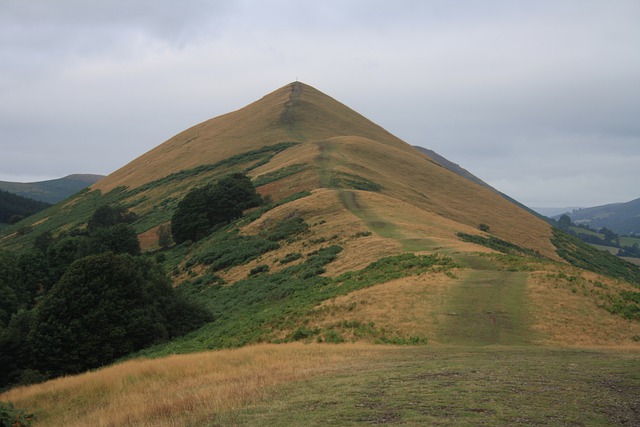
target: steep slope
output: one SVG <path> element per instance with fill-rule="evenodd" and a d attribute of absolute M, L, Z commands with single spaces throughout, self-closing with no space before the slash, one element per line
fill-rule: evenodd
<path fill-rule="evenodd" d="M 40 233 L 51 232 L 46 255 L 74 257 L 73 235 L 82 240 L 88 217 L 100 207 L 117 203 L 138 214 L 133 225 L 146 252 L 144 265 L 160 264 L 175 286 L 176 296 L 197 298 L 212 319 L 189 334 L 146 348 L 136 355 L 154 357 L 26 388 L 19 387 L 0 396 L 34 412 L 46 425 L 92 425 L 98 421 L 155 425 L 185 423 L 259 424 L 267 418 L 248 418 L 260 402 L 271 401 L 265 413 L 274 419 L 302 419 L 297 412 L 316 413 L 310 423 L 323 424 L 328 418 L 348 423 L 405 421 L 420 424 L 473 422 L 499 424 L 536 420 L 588 423 L 633 422 L 638 418 L 631 399 L 640 345 L 640 269 L 550 228 L 547 223 L 501 195 L 451 171 L 342 104 L 305 84 L 294 82 L 237 111 L 210 120 L 186 130 L 77 195 L 0 232 L 0 249 L 28 248 Z M 159 246 L 159 238 L 186 192 L 236 172 L 248 174 L 267 203 L 193 241 Z M 564 407 L 556 411 L 548 398 L 548 389 L 578 390 L 581 397 L 568 417 Z M 337 344 L 350 341 L 401 345 L 402 347 L 266 345 L 296 342 Z M 328 375 L 305 384 L 319 390 L 339 390 L 334 394 L 300 396 L 300 380 L 324 373 Z M 561 347 L 597 347 L 624 349 L 612 359 L 610 349 L 598 356 L 593 350 L 557 350 Z M 513 409 L 514 374 L 519 386 L 531 386 L 519 394 L 520 407 Z M 521 408 L 533 400 L 538 405 L 523 419 Z M 15 316 L 21 332 L 32 316 Z M 187 356 L 176 354 L 235 348 L 246 348 Z M 16 328 L 8 343 L 23 343 Z M 487 390 L 499 397 L 484 407 Z M 39 371 L 27 370 L 23 378 L 38 378 Z M 593 377 L 597 379 L 602 394 L 593 394 Z M 576 383 L 576 365 L 587 380 Z M 38 364 L 47 364 L 44 350 L 36 357 Z M 61 394 L 77 396 L 61 406 Z M 95 288 L 110 289 L 110 277 Z M 567 373 L 563 381 L 553 381 L 557 373 Z M 460 387 L 479 393 L 462 396 Z M 125 412 L 118 397 L 127 396 Z M 89 338 L 96 331 L 77 331 Z M 275 389 L 285 385 L 285 396 Z M 478 356 L 487 364 L 478 368 Z M 439 392 L 452 385 L 450 394 Z M 592 406 L 592 415 L 581 417 Z"/>
<path fill-rule="evenodd" d="M 232 172 L 245 172 L 269 203 L 200 240 L 172 246 L 158 254 L 175 285 L 206 301 L 216 320 L 196 334 L 174 342 L 175 347 L 153 350 L 154 354 L 244 345 L 249 342 L 291 340 L 301 337 L 332 341 L 339 320 L 353 326 L 374 323 L 383 327 L 340 333 L 385 342 L 436 342 L 480 345 L 493 344 L 566 343 L 574 328 L 561 337 L 548 338 L 567 321 L 556 317 L 550 324 L 556 328 L 545 330 L 543 325 L 556 314 L 543 307 L 560 307 L 579 282 L 585 289 L 566 316 L 579 319 L 576 329 L 600 314 L 618 319 L 600 326 L 598 345 L 630 341 L 638 332 L 638 323 L 621 317 L 634 315 L 636 270 L 614 265 L 623 281 L 609 283 L 606 278 L 586 276 L 563 263 L 553 242 L 560 242 L 586 269 L 598 255 L 578 251 L 575 243 L 558 238 L 547 223 L 501 195 L 451 171 L 336 100 L 307 85 L 296 81 L 237 111 L 208 120 L 182 132 L 92 186 L 88 190 L 29 219 L 19 234 L 15 228 L 4 231 L 0 243 L 5 247 L 26 247 L 37 234 L 50 230 L 55 237 L 82 229 L 97 206 L 120 203 L 138 215 L 134 225 L 145 251 L 159 250 L 159 228 L 168 225 L 181 199 L 193 188 L 208 184 Z M 605 272 L 610 259 L 597 259 L 599 271 Z M 471 325 L 478 326 L 473 341 L 466 336 Z M 621 331 L 619 335 L 607 333 L 612 329 Z M 305 325 L 318 325 L 309 331 Z"/>
<path fill-rule="evenodd" d="M 133 188 L 176 172 L 200 166 L 206 163 L 212 164 L 224 159 L 266 146 L 289 141 L 304 142 L 344 135 L 368 137 L 389 145 L 403 145 L 404 143 L 359 114 L 333 99 L 311 87 L 298 81 L 270 93 L 259 100 L 237 111 L 208 120 L 184 131 L 115 172 L 94 187 L 105 192 L 122 185 Z"/>
<path fill-rule="evenodd" d="M 94 185 L 92 189 L 105 193 L 122 186 L 137 193 L 128 199 L 128 203 L 141 214 L 162 208 L 161 204 L 172 205 L 167 201 L 183 194 L 190 187 L 214 176 L 219 162 L 231 157 L 239 159 L 237 164 L 260 182 L 261 176 L 268 180 L 280 171 L 290 176 L 259 187 L 262 193 L 277 198 L 288 196 L 297 191 L 330 188 L 341 192 L 351 190 L 371 190 L 472 228 L 485 224 L 499 237 L 536 250 L 549 257 L 555 257 L 555 251 L 550 242 L 551 233 L 549 226 L 513 204 L 443 168 L 427 157 L 418 154 L 415 149 L 336 100 L 303 83 L 294 82 L 239 110 L 204 122 L 177 135 Z M 241 158 L 265 147 L 274 147 L 278 144 L 289 144 L 271 152 L 272 157 L 259 159 L 265 164 L 257 165 L 253 157 L 243 164 Z"/>

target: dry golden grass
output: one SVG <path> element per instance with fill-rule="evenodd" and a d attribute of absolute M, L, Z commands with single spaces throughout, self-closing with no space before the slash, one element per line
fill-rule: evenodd
<path fill-rule="evenodd" d="M 553 259 L 558 259 L 555 249 L 550 242 L 551 228 L 547 223 L 527 212 L 493 192 L 441 167 L 406 144 L 392 146 L 360 137 L 351 136 L 335 137 L 323 142 L 334 169 L 368 178 L 384 187 L 382 193 L 393 198 L 475 229 L 482 223 L 490 226 L 491 232 L 499 237 L 519 245 L 534 249 Z"/>
<path fill-rule="evenodd" d="M 399 279 L 356 291 L 320 304 L 309 317 L 309 325 L 326 328 L 340 323 L 357 321 L 363 323 L 374 322 L 376 328 L 384 329 L 389 336 L 413 336 L 427 338 L 430 344 L 437 343 L 436 339 L 441 317 L 445 315 L 445 307 L 451 287 L 455 286 L 456 280 L 442 273 L 426 273 L 421 275 Z"/>
<path fill-rule="evenodd" d="M 370 354 L 383 349 L 357 345 L 329 346 L 290 344 L 286 345 L 262 345 L 231 350 L 172 356 L 161 359 L 130 361 L 85 374 L 57 379 L 38 385 L 13 389 L 0 395 L 0 400 L 13 402 L 17 407 L 26 408 L 39 413 L 37 426 L 161 426 L 206 425 L 214 422 L 217 415 L 266 399 L 270 396 L 271 390 L 281 384 L 346 369 L 364 353 Z"/>
<path fill-rule="evenodd" d="M 393 236 L 384 237 L 375 232 L 368 236 L 361 235 L 371 230 L 366 222 L 346 208 L 340 198 L 341 190 L 318 189 L 313 191 L 312 195 L 278 207 L 266 213 L 259 219 L 243 228 L 242 232 L 246 234 L 257 234 L 263 229 L 288 217 L 301 216 L 310 226 L 309 234 L 305 235 L 300 241 L 282 245 L 280 249 L 268 253 L 248 264 L 231 269 L 222 274 L 226 281 L 231 282 L 246 277 L 250 270 L 260 264 L 269 265 L 274 272 L 283 267 L 278 265 L 277 261 L 288 253 L 299 252 L 303 254 L 330 244 L 338 244 L 344 248 L 336 260 L 327 266 L 327 275 L 335 276 L 345 272 L 361 269 L 378 259 L 404 252 L 403 242 L 407 240 L 427 240 L 431 243 L 424 250 L 442 252 L 469 251 L 490 251 L 489 249 L 460 241 L 454 234 L 459 231 L 474 232 L 473 229 L 403 202 L 381 194 L 363 191 L 354 191 L 357 195 L 358 201 L 371 217 L 388 222 L 396 229 Z M 318 244 L 311 243 L 319 240 L 324 240 Z"/>
<path fill-rule="evenodd" d="M 271 145 L 285 141 L 306 141 L 312 139 L 323 139 L 337 135 L 361 135 L 374 138 L 389 144 L 404 144 L 398 139 L 344 105 L 311 87 L 300 83 L 292 83 L 239 110 L 203 122 L 178 134 L 92 186 L 105 192 L 122 185 L 134 188 L 174 172 L 195 167 L 204 163 L 214 163 L 225 158 L 267 145 Z"/>
<path fill-rule="evenodd" d="M 138 234 L 138 239 L 140 243 L 141 249 L 144 252 L 159 249 L 159 244 L 158 231 L 162 225 L 160 225 L 150 229 L 145 232 Z"/>
<path fill-rule="evenodd" d="M 266 213 L 258 220 L 243 228 L 242 232 L 248 234 L 257 234 L 263 229 L 285 218 L 298 215 L 303 218 L 310 226 L 309 234 L 305 235 L 302 240 L 291 244 L 283 244 L 279 250 L 271 252 L 247 266 L 238 268 L 242 272 L 258 264 L 269 264 L 289 253 L 294 252 L 307 253 L 320 247 L 338 243 L 344 250 L 339 255 L 337 260 L 327 266 L 327 274 L 332 276 L 348 271 L 366 267 L 370 263 L 382 257 L 396 254 L 401 251 L 401 244 L 392 239 L 387 239 L 374 235 L 363 237 L 358 237 L 358 233 L 367 232 L 368 228 L 361 219 L 342 206 L 339 196 L 339 192 L 335 190 L 320 189 L 314 191 L 312 195 L 278 207 Z M 323 239 L 322 243 L 315 244 L 311 242 Z"/>
<path fill-rule="evenodd" d="M 527 284 L 527 294 L 531 303 L 532 327 L 540 336 L 540 344 L 547 345 L 582 347 L 625 347 L 640 348 L 640 343 L 632 338 L 640 336 L 640 322 L 625 319 L 617 315 L 611 314 L 599 306 L 604 302 L 602 298 L 604 290 L 599 286 L 607 286 L 607 291 L 636 290 L 630 284 L 567 266 L 559 266 L 552 269 L 533 272 L 529 276 Z M 567 277 L 575 277 L 575 280 L 568 280 L 559 276 L 561 272 Z"/>
<path fill-rule="evenodd" d="M 296 176 L 263 186 L 260 192 L 278 199 L 301 189 L 313 189 L 321 186 L 321 176 L 328 177 L 335 171 L 362 176 L 384 186 L 383 193 L 405 206 L 412 205 L 414 211 L 423 210 L 453 221 L 447 229 L 460 229 L 454 222 L 476 230 L 480 223 L 487 224 L 495 235 L 517 244 L 535 249 L 554 260 L 557 256 L 549 240 L 551 234 L 550 227 L 544 222 L 492 192 L 448 171 L 383 129 L 337 101 L 309 86 L 298 82 L 283 87 L 240 110 L 211 119 L 181 133 L 92 186 L 105 192 L 120 185 L 133 188 L 175 172 L 208 163 L 213 163 L 236 154 L 285 141 L 299 141 L 305 143 L 278 154 L 267 164 L 251 172 L 254 177 L 294 164 L 308 164 L 310 168 Z M 145 202 L 135 207 L 138 214 L 146 213 L 167 194 L 166 188 L 144 192 Z"/>

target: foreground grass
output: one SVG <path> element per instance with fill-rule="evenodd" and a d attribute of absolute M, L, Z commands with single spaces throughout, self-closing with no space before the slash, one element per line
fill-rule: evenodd
<path fill-rule="evenodd" d="M 640 364 L 639 353 L 615 353 L 580 350 L 566 350 L 525 347 L 445 348 L 414 347 L 401 349 L 387 349 L 374 356 L 365 357 L 357 367 L 331 376 L 322 376 L 288 385 L 279 389 L 273 398 L 220 416 L 218 420 L 221 424 L 258 425 L 352 425 L 367 424 L 442 425 L 466 426 L 489 425 L 636 425 L 640 422 Z"/>
<path fill-rule="evenodd" d="M 393 347 L 362 345 L 305 345 L 297 344 L 265 345 L 149 360 L 132 361 L 83 375 L 59 379 L 35 386 L 15 389 L 0 396 L 0 400 L 9 402 L 38 414 L 38 426 L 80 426 L 283 425 L 345 425 L 370 424 L 448 425 L 638 425 L 640 421 L 640 353 L 528 347 Z"/>

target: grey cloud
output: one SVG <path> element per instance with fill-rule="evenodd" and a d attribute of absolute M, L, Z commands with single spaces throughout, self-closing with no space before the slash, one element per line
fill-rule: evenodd
<path fill-rule="evenodd" d="M 184 1 L 82 1 L 4 0 L 0 24 L 0 142 L 30 147 L 25 153 L 14 150 L 0 157 L 0 177 L 17 174 L 58 176 L 75 172 L 109 173 L 178 132 L 198 122 L 241 107 L 298 77 L 355 109 L 410 143 L 431 148 L 529 205 L 538 202 L 546 190 L 549 203 L 592 198 L 592 205 L 613 195 L 629 199 L 640 195 L 630 182 L 640 182 L 640 172 L 629 166 L 628 158 L 637 160 L 640 149 L 640 80 L 640 29 L 637 24 L 640 6 L 636 1 L 538 1 L 534 2 L 417 0 L 396 2 L 365 0 L 337 1 Z M 589 177 L 590 169 L 594 187 L 615 186 L 617 190 L 592 192 L 576 183 Z M 50 162 L 29 160 L 35 146 Z M 74 154 L 73 161 L 65 164 L 64 150 Z"/>

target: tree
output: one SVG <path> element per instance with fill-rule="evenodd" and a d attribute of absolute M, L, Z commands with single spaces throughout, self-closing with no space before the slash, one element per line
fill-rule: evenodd
<path fill-rule="evenodd" d="M 567 230 L 571 227 L 572 223 L 571 218 L 566 214 L 564 214 L 559 218 L 558 223 L 558 227 L 563 230 Z"/>
<path fill-rule="evenodd" d="M 171 224 L 171 231 L 174 241 L 179 244 L 189 240 L 196 241 L 207 235 L 210 228 L 209 221 L 207 215 L 206 187 L 193 189 L 180 201 L 172 217 Z"/>
<path fill-rule="evenodd" d="M 223 178 L 215 185 L 211 187 L 207 193 L 207 213 L 211 226 L 228 222 L 235 219 L 240 218 L 245 210 L 254 207 L 259 206 L 262 202 L 262 198 L 257 192 L 250 179 L 245 175 L 239 173 L 235 173 Z"/>
<path fill-rule="evenodd" d="M 137 255 L 141 253 L 141 249 L 139 241 L 133 228 L 126 224 L 120 223 L 116 225 L 96 229 L 88 235 L 88 239 L 84 239 L 79 252 L 79 257 L 107 252 L 120 253 L 127 253 L 131 255 Z"/>
<path fill-rule="evenodd" d="M 619 236 L 611 230 L 605 227 L 604 227 L 599 230 L 599 233 L 604 235 L 604 238 L 605 242 L 614 243 L 619 242 Z"/>
<path fill-rule="evenodd" d="M 74 262 L 59 281 L 42 300 L 35 310 L 36 317 L 35 326 L 29 334 L 27 341 L 31 356 L 29 368 L 55 375 L 74 373 L 104 365 L 124 355 L 152 344 L 184 333 L 208 320 L 208 314 L 179 296 L 172 288 L 169 280 L 158 266 L 145 259 L 124 254 L 105 253 L 86 257 Z"/>
<path fill-rule="evenodd" d="M 100 228 L 105 228 L 117 225 L 123 223 L 127 224 L 135 221 L 136 215 L 130 212 L 124 207 L 116 205 L 104 205 L 96 209 L 88 221 L 87 225 L 87 229 L 90 233 L 95 231 Z"/>
<path fill-rule="evenodd" d="M 158 243 L 160 247 L 164 249 L 170 246 L 172 243 L 171 228 L 169 224 L 162 224 L 157 230 Z"/>
<path fill-rule="evenodd" d="M 227 223 L 242 216 L 244 210 L 258 206 L 262 203 L 262 198 L 256 191 L 251 181 L 246 175 L 235 173 L 220 179 L 216 184 L 194 189 L 188 193 L 178 205 L 171 222 L 171 228 L 174 241 L 179 244 L 188 240 L 196 241 L 206 236 L 216 226 Z"/>

